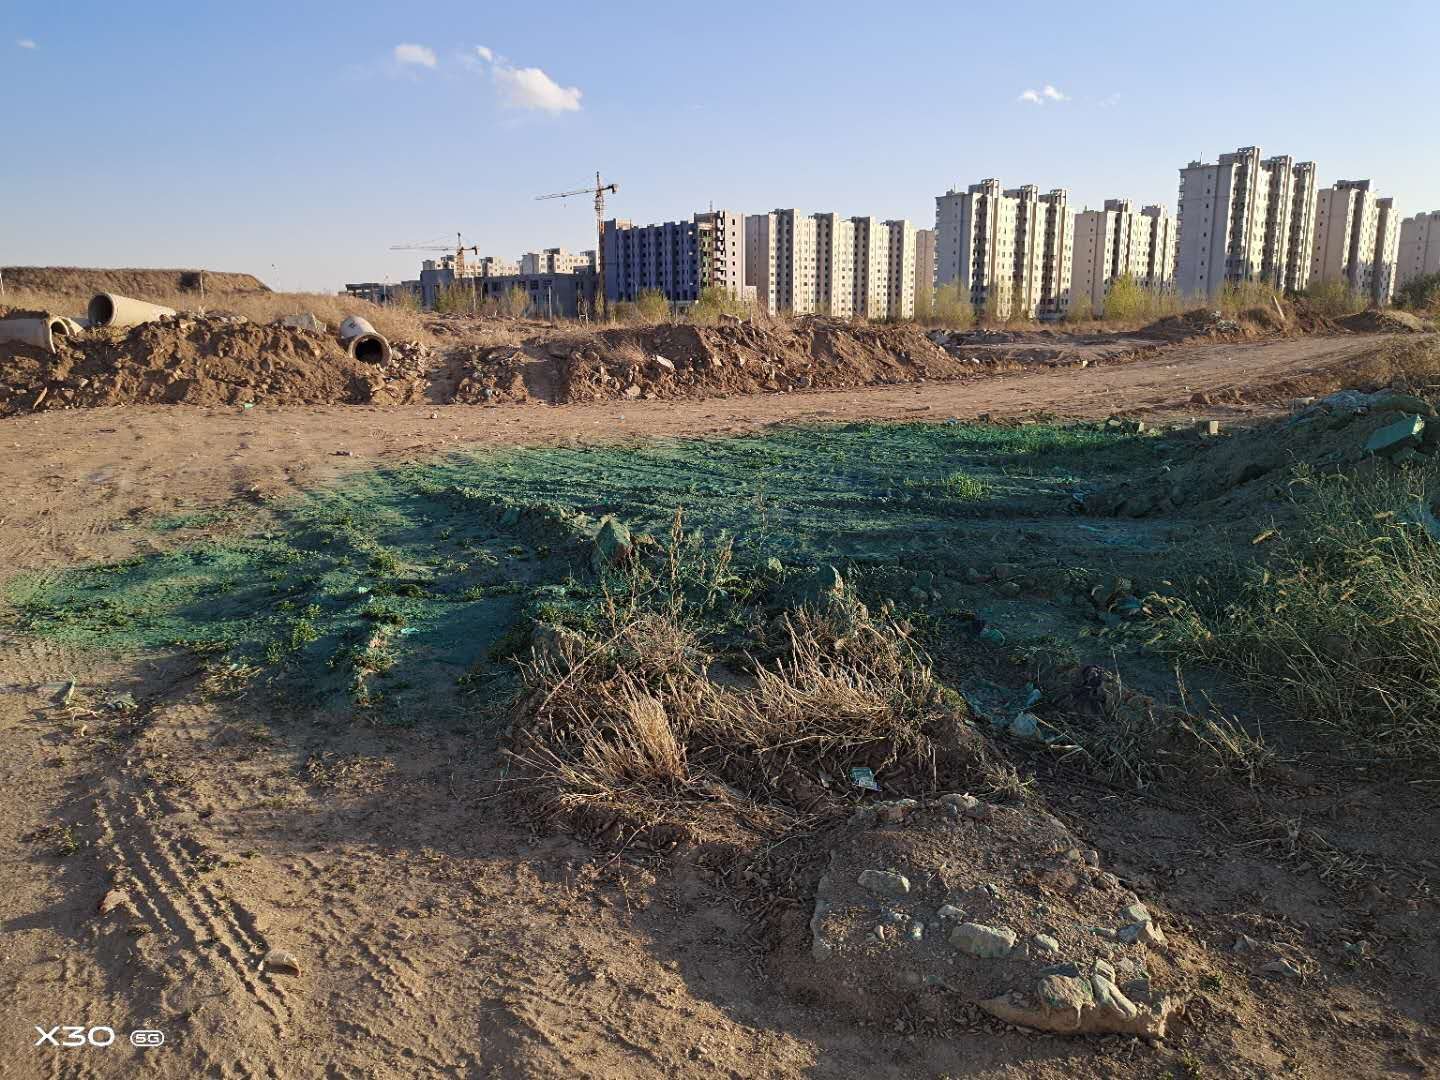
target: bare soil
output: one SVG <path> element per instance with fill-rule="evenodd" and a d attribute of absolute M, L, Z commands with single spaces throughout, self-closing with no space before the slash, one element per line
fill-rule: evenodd
<path fill-rule="evenodd" d="M 1161 1044 L 1122 1036 L 1049 1038 L 969 1015 L 949 1026 L 875 1006 L 843 1009 L 775 978 L 774 958 L 808 946 L 808 917 L 767 908 L 763 894 L 703 868 L 537 832 L 506 805 L 498 729 L 451 728 L 440 713 L 411 731 L 355 725 L 347 716 L 298 713 L 260 695 L 232 695 L 185 652 L 129 657 L 70 651 L 7 629 L 0 633 L 0 833 L 11 856 L 0 862 L 0 982 L 6 1002 L 0 1077 L 595 1076 L 1360 1077 L 1432 1075 L 1440 1065 L 1440 953 L 1434 935 L 1437 825 L 1434 782 L 1396 771 L 1310 766 L 1280 772 L 1265 790 L 1236 785 L 1140 792 L 1039 770 L 1056 817 L 1115 879 L 1114 901 L 1142 896 L 1174 939 L 1191 991 Z M 739 433 L 791 421 L 1051 416 L 1250 419 L 1283 408 L 1294 386 L 1338 380 L 1389 341 L 1376 336 L 1184 343 L 1104 365 L 1022 368 L 953 381 L 683 400 L 626 399 L 556 406 L 551 383 L 515 360 L 527 403 L 476 405 L 143 405 L 57 410 L 0 421 L 0 559 L 13 573 L 143 553 L 167 541 L 133 525 L 154 514 L 227 503 L 264 504 L 352 471 L 476 447 Z M 113 1026 L 115 1046 L 75 1050 L 35 1047 L 36 1029 L 68 1024 Z M 146 1026 L 166 1032 L 166 1047 L 134 1050 L 127 1033 Z M 918 864 L 943 868 L 956 860 L 928 839 Z M 1277 957 L 1293 962 L 1294 975 L 1264 970 Z M 1242 936 L 1262 942 L 1263 952 L 1234 951 Z M 134 708 L 106 706 L 128 692 Z"/>
<path fill-rule="evenodd" d="M 1 269 L 7 288 L 62 295 L 85 301 L 98 292 L 112 292 L 138 298 L 153 294 L 167 294 L 184 291 L 200 292 L 200 273 L 194 270 L 137 268 L 99 269 L 95 268 L 7 266 Z M 204 270 L 204 288 L 211 294 L 228 293 L 269 292 L 268 287 L 252 274 Z"/>

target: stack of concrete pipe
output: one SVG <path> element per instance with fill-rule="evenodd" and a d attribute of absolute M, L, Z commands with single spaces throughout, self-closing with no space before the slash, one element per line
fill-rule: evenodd
<path fill-rule="evenodd" d="M 56 339 L 79 334 L 83 328 L 78 322 L 63 316 L 47 315 L 41 317 L 21 318 L 0 320 L 0 341 L 14 341 L 42 348 L 51 353 L 56 352 Z"/>

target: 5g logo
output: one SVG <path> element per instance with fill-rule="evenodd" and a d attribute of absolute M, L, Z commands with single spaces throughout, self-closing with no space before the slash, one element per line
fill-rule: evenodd
<path fill-rule="evenodd" d="M 46 1029 L 36 1025 L 35 1029 L 40 1036 L 34 1045 L 38 1047 L 48 1045 L 58 1048 L 77 1048 L 86 1046 L 107 1047 L 115 1041 L 115 1033 L 112 1028 L 105 1026 L 88 1027 L 61 1025 Z M 56 1033 L 63 1033 L 58 1038 Z"/>

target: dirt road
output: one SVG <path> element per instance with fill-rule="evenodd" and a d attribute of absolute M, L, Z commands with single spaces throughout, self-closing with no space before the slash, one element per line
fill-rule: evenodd
<path fill-rule="evenodd" d="M 1086 368 L 1048 368 L 963 382 L 754 396 L 686 402 L 641 401 L 558 407 L 540 405 L 376 407 L 346 406 L 233 409 L 163 406 L 58 411 L 0 422 L 0 484 L 8 501 L 0 525 L 0 564 L 22 569 L 106 557 L 128 549 L 129 537 L 115 528 L 131 518 L 243 496 L 271 499 L 351 469 L 486 445 L 589 442 L 660 436 L 711 436 L 738 433 L 781 422 L 968 418 L 987 413 L 999 417 L 1045 412 L 1062 417 L 1102 418 L 1118 412 L 1233 418 L 1265 410 L 1267 384 L 1339 365 L 1386 342 L 1383 336 L 1284 338 L 1260 343 L 1184 345 L 1162 350 L 1132 362 Z M 1246 406 L 1197 406 L 1189 403 L 1193 392 L 1245 387 Z"/>

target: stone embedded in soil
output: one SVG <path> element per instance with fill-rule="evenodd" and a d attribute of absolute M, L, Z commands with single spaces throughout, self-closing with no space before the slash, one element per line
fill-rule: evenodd
<path fill-rule="evenodd" d="M 1165 945 L 1166 939 L 1162 931 L 1147 919 L 1121 928 L 1116 935 L 1118 940 L 1125 943 L 1137 943 L 1157 947 Z"/>
<path fill-rule="evenodd" d="M 1303 974 L 1300 968 L 1292 962 L 1283 958 L 1278 958 L 1262 966 L 1261 971 L 1267 974 L 1295 977 L 1299 977 Z"/>
<path fill-rule="evenodd" d="M 955 793 L 942 796 L 939 801 L 959 816 L 972 820 L 981 821 L 989 819 L 993 813 L 990 805 L 972 795 Z"/>
<path fill-rule="evenodd" d="M 1143 904 L 1138 902 L 1125 907 L 1121 914 L 1130 921 L 1135 923 L 1152 921 L 1152 917 L 1147 907 Z"/>
<path fill-rule="evenodd" d="M 1059 952 L 1060 948 L 1058 940 L 1048 934 L 1038 933 L 1032 936 L 1031 941 L 1038 952 L 1046 954 L 1055 954 Z"/>
<path fill-rule="evenodd" d="M 283 950 L 273 949 L 264 957 L 261 963 L 261 969 L 272 974 L 283 974 L 297 976 L 301 974 L 301 966 L 297 957 L 291 953 Z"/>
<path fill-rule="evenodd" d="M 1016 945 L 1017 935 L 1007 928 L 998 928 L 968 921 L 951 930 L 948 937 L 950 943 L 970 955 L 982 958 L 1002 958 L 1009 955 Z"/>
<path fill-rule="evenodd" d="M 908 895 L 911 887 L 910 881 L 904 875 L 897 872 L 869 869 L 862 872 L 857 879 L 857 884 L 868 891 L 879 895 L 896 896 Z"/>
<path fill-rule="evenodd" d="M 633 548 L 633 540 L 629 528 L 613 516 L 608 516 L 603 519 L 595 536 L 593 554 L 596 569 L 599 570 L 618 565 L 628 560 Z"/>
<path fill-rule="evenodd" d="M 980 1002 L 981 1008 L 1004 1021 L 1041 1030 L 1065 1034 L 1117 1033 L 1158 1039 L 1164 1036 L 1166 1023 L 1175 1006 L 1169 998 L 1151 996 L 1147 980 L 1136 980 L 1127 986 L 1144 1001 L 1134 1001 L 1114 983 L 1113 979 L 1097 970 L 1087 974 L 1075 963 L 1045 969 L 1029 996 L 1013 992 Z"/>
<path fill-rule="evenodd" d="M 1378 454 L 1393 454 L 1404 448 L 1412 447 L 1424 432 L 1426 424 L 1423 416 L 1406 414 L 1396 421 L 1374 431 L 1365 444 L 1365 450 Z"/>

